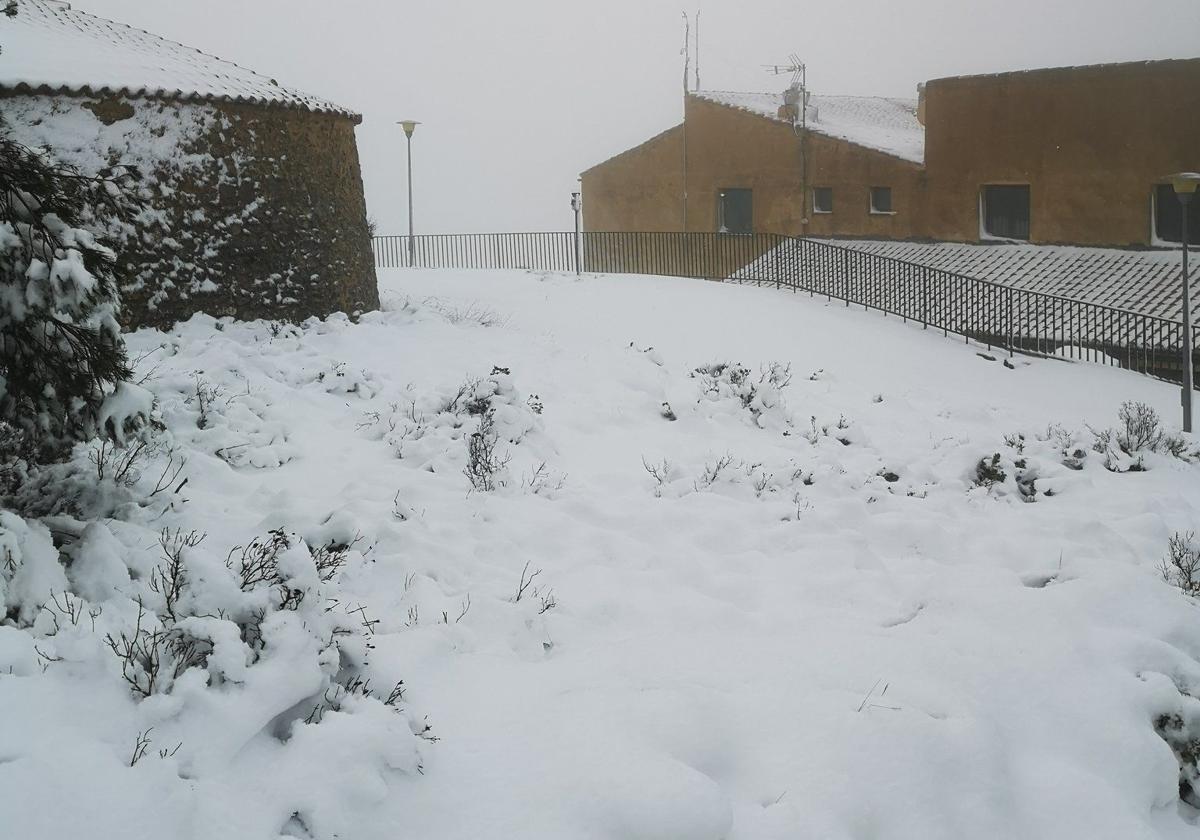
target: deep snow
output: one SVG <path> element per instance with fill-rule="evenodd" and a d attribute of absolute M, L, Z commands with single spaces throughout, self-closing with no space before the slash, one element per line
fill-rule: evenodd
<path fill-rule="evenodd" d="M 779 291 L 666 278 L 561 276 L 516 272 L 384 272 L 384 311 L 297 328 L 195 319 L 168 334 L 141 330 L 129 342 L 181 454 L 188 483 L 171 504 L 127 505 L 73 557 L 74 591 L 106 606 L 100 622 L 128 620 L 130 591 L 154 569 L 159 528 L 208 532 L 189 560 L 215 592 L 227 551 L 277 527 L 304 534 L 310 545 L 360 538 L 329 596 L 374 621 L 367 672 L 379 686 L 405 680 L 402 714 L 364 706 L 280 733 L 279 718 L 322 683 L 285 650 L 248 667 L 232 642 L 214 665 L 229 681 L 206 689 L 199 670 L 169 693 L 136 703 L 85 618 L 71 633 L 0 628 L 0 799 L 7 835 L 27 837 L 418 838 L 1146 838 L 1195 836 L 1197 814 L 1178 800 L 1179 764 L 1153 723 L 1171 714 L 1200 731 L 1200 613 L 1155 571 L 1172 533 L 1200 525 L 1200 466 L 1150 453 L 1144 473 L 1108 471 L 1087 427 L 1113 426 L 1123 400 L 1144 400 L 1174 423 L 1178 390 L 1114 368 L 1003 356 L 875 314 Z M 466 404 L 493 408 L 505 487 L 473 493 L 463 470 L 479 417 Z M 992 489 L 971 486 L 977 461 L 998 452 L 1009 478 Z M 722 362 L 744 364 L 750 376 L 703 375 L 695 368 Z M 147 758 L 127 767 L 137 734 L 153 727 Z M 1065 467 L 1062 448 L 1086 450 L 1082 470 Z M 1036 488 L 1029 504 L 1014 479 L 1018 472 Z M 216 395 L 201 421 L 197 388 Z M 308 638 L 283 627 L 279 648 Z"/>

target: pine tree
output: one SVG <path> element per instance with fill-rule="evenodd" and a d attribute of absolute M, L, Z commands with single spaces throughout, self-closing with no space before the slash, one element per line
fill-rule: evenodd
<path fill-rule="evenodd" d="M 14 142 L 0 120 L 0 465 L 19 459 L 35 464 L 57 460 L 76 442 L 102 434 L 118 441 L 145 417 L 145 392 L 128 383 L 131 373 L 120 331 L 116 255 L 83 226 L 83 220 L 101 224 L 124 217 L 129 186 L 138 175 L 134 170 L 117 168 L 91 176 L 51 160 L 47 153 Z"/>

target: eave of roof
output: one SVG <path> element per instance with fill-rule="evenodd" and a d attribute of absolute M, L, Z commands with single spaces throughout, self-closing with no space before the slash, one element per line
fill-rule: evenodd
<path fill-rule="evenodd" d="M 636 152 L 667 137 L 669 135 L 682 129 L 684 124 L 679 123 L 659 133 L 636 145 L 618 153 L 596 164 L 581 172 L 581 176 L 586 175 L 593 171 L 611 163 L 621 158 Z"/>
<path fill-rule="evenodd" d="M 998 79 L 1013 77 L 1028 77 L 1043 74 L 1057 74 L 1070 71 L 1081 71 L 1085 72 L 1129 69 L 1140 67 L 1154 68 L 1162 66 L 1195 63 L 1200 64 L 1200 56 L 1189 58 L 1153 59 L 1137 61 L 1130 61 L 1032 68 L 1020 70 L 1011 70 L 988 73 L 969 74 L 941 77 L 929 80 L 927 84 L 947 82 Z"/>

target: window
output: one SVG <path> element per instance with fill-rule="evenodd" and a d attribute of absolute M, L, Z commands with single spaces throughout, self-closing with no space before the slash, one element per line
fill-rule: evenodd
<path fill-rule="evenodd" d="M 833 189 L 830 187 L 813 187 L 813 213 L 833 213 Z"/>
<path fill-rule="evenodd" d="M 890 187 L 870 187 L 870 212 L 877 214 L 893 214 L 892 193 Z"/>
<path fill-rule="evenodd" d="M 1153 208 L 1154 236 L 1157 241 L 1182 243 L 1182 207 L 1172 186 L 1168 184 L 1160 184 L 1155 187 Z M 1188 238 L 1190 244 L 1200 244 L 1200 202 L 1194 201 L 1189 207 Z"/>
<path fill-rule="evenodd" d="M 1011 239 L 1028 240 L 1030 235 L 1030 187 L 1026 185 L 988 185 L 983 187 L 981 195 L 983 226 L 983 234 L 987 236 Z"/>
<path fill-rule="evenodd" d="M 731 188 L 719 190 L 718 201 L 718 232 L 736 234 L 748 234 L 753 232 L 753 202 L 751 189 Z"/>

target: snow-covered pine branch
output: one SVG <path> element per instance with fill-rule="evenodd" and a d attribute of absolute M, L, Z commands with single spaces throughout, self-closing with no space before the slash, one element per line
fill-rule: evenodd
<path fill-rule="evenodd" d="M 22 459 L 34 464 L 55 460 L 75 442 L 101 435 L 119 442 L 143 423 L 150 410 L 150 393 L 128 381 L 131 374 L 120 332 L 116 254 L 86 229 L 97 221 L 125 216 L 127 191 L 139 173 L 119 166 L 90 177 L 52 160 L 45 152 L 21 145 L 0 133 L 0 420 L 1 462 Z"/>

